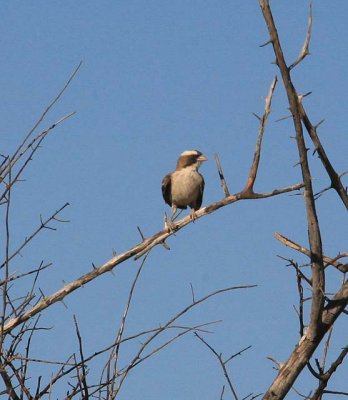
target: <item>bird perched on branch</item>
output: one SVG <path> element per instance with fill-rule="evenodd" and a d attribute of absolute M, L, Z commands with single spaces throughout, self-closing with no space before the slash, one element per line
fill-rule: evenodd
<path fill-rule="evenodd" d="M 175 171 L 166 175 L 162 181 L 162 192 L 164 200 L 171 208 L 172 214 L 170 223 L 172 227 L 177 209 L 187 209 L 188 205 L 192 209 L 191 216 L 192 219 L 196 219 L 195 212 L 201 207 L 205 182 L 203 176 L 198 171 L 201 164 L 208 159 L 208 158 L 199 151 L 195 150 L 187 150 L 182 153 L 178 159 Z"/>

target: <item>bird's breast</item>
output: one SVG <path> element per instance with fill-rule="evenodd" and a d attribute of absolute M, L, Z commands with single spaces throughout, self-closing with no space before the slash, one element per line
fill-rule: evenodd
<path fill-rule="evenodd" d="M 193 202 L 201 193 L 201 186 L 203 182 L 202 176 L 195 170 L 188 170 L 184 169 L 179 171 L 175 171 L 172 176 L 172 187 L 171 191 L 172 199 L 172 203 L 179 207 L 185 208 Z"/>

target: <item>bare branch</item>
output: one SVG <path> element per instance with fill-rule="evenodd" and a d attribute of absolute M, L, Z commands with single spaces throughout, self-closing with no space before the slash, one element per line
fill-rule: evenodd
<path fill-rule="evenodd" d="M 341 365 L 348 352 L 348 346 L 344 347 L 341 352 L 337 358 L 331 365 L 327 372 L 321 375 L 319 384 L 313 395 L 310 399 L 311 400 L 321 400 L 323 393 L 337 394 L 341 394 L 348 395 L 348 393 L 345 394 L 341 392 L 336 392 L 325 390 L 326 387 L 332 375 L 336 372 L 337 368 Z"/>
<path fill-rule="evenodd" d="M 37 121 L 34 126 L 29 132 L 22 142 L 18 147 L 14 154 L 12 155 L 10 163 L 11 167 L 13 167 L 14 163 L 16 163 L 20 157 L 16 157 L 20 152 L 28 140 L 36 129 L 41 123 L 47 114 L 50 110 L 61 97 L 76 75 L 82 64 L 82 60 L 75 69 L 63 87 L 58 94 L 53 100 L 47 107 Z M 0 170 L 0 174 L 3 178 L 6 175 L 3 170 Z"/>
<path fill-rule="evenodd" d="M 122 339 L 125 327 L 126 320 L 128 315 L 129 309 L 133 296 L 135 288 L 139 278 L 141 272 L 146 261 L 147 257 L 145 256 L 141 263 L 139 268 L 134 279 L 129 293 L 128 298 L 122 318 L 121 322 L 117 335 L 116 341 L 116 345 L 114 351 L 113 350 L 115 360 L 114 363 L 114 368 L 116 374 L 120 346 Z"/>
<path fill-rule="evenodd" d="M 195 331 L 195 336 L 211 350 L 218 360 L 222 369 L 231 391 L 235 400 L 239 400 L 230 378 L 226 367 L 226 362 L 223 361 L 221 353 L 217 353 L 215 349 L 210 345 L 196 332 Z"/>
<path fill-rule="evenodd" d="M 73 317 L 77 336 L 79 345 L 79 350 L 81 362 L 82 375 L 78 374 L 78 381 L 81 382 L 82 389 L 83 395 L 83 399 L 89 400 L 89 396 L 88 387 L 86 379 L 87 373 L 87 368 L 85 362 L 83 350 L 82 339 L 79 329 L 77 321 L 75 314 Z"/>
<path fill-rule="evenodd" d="M 19 158 L 14 160 L 13 164 L 28 151 L 29 153 L 26 159 L 12 180 L 11 185 L 7 184 L 4 191 L 0 197 L 0 205 L 2 200 L 6 198 L 9 188 L 19 181 L 22 173 L 32 159 L 32 158 L 35 153 L 40 147 L 41 144 L 48 134 L 52 130 L 61 123 L 75 114 L 75 112 L 73 112 L 63 117 L 43 132 L 38 135 L 27 147 L 18 157 Z M 2 181 L 7 176 L 8 170 L 3 172 Z"/>
<path fill-rule="evenodd" d="M 265 107 L 263 115 L 260 120 L 260 124 L 258 137 L 253 161 L 244 191 L 252 193 L 257 174 L 260 158 L 262 141 L 265 128 L 268 117 L 271 111 L 271 106 L 273 94 L 277 83 L 277 77 L 275 76 L 270 86 L 268 94 L 265 99 Z"/>
<path fill-rule="evenodd" d="M 293 69 L 293 68 L 301 62 L 306 56 L 310 54 L 309 50 L 309 46 L 311 38 L 312 28 L 312 17 L 313 1 L 311 1 L 310 4 L 310 12 L 308 20 L 308 28 L 304 44 L 298 57 L 294 63 L 289 67 L 289 70 Z"/>
<path fill-rule="evenodd" d="M 311 308 L 311 319 L 309 329 L 312 335 L 315 336 L 319 328 L 318 324 L 321 318 L 322 308 L 324 303 L 325 281 L 322 254 L 322 247 L 320 230 L 316 210 L 312 185 L 312 181 L 307 156 L 307 151 L 303 136 L 301 120 L 301 112 L 299 99 L 296 91 L 292 83 L 290 73 L 285 61 L 268 0 L 260 0 L 260 4 L 265 20 L 267 24 L 278 66 L 282 76 L 284 86 L 286 90 L 292 116 L 296 133 L 296 138 L 299 154 L 303 181 L 305 185 L 304 196 L 306 207 L 308 227 L 309 242 L 310 246 L 312 270 L 312 277 L 313 283 L 312 287 L 313 293 L 313 298 Z"/>
<path fill-rule="evenodd" d="M 2 365 L 0 368 L 0 374 L 4 382 L 6 388 L 6 392 L 9 397 L 9 399 L 16 400 L 20 400 L 12 385 L 11 378 L 3 367 Z"/>
<path fill-rule="evenodd" d="M 43 229 L 48 227 L 48 223 L 52 221 L 53 220 L 57 220 L 56 216 L 61 212 L 68 206 L 69 206 L 69 203 L 65 203 L 62 207 L 55 211 L 50 217 L 43 221 L 42 218 L 40 224 L 36 230 L 28 237 L 24 240 L 22 244 L 10 255 L 8 261 L 12 260 L 15 256 L 17 256 L 26 245 Z M 0 265 L 0 269 L 4 267 L 6 261 L 5 261 Z"/>
<path fill-rule="evenodd" d="M 282 235 L 276 232 L 273 236 L 285 245 L 310 257 L 310 250 L 298 244 Z M 331 265 L 338 269 L 340 271 L 344 273 L 348 272 L 348 264 L 344 264 L 337 262 L 338 258 L 334 259 L 326 256 L 323 256 L 323 261 L 329 265 Z M 347 257 L 346 253 L 345 255 L 338 256 L 340 257 L 342 256 Z"/>
<path fill-rule="evenodd" d="M 302 123 L 304 112 L 300 97 L 298 95 L 292 82 L 289 69 L 286 64 L 276 28 L 268 0 L 259 0 L 260 5 L 265 21 L 267 25 L 276 58 L 277 64 L 281 73 L 284 86 L 286 91 L 296 133 L 296 138 L 300 161 L 302 175 L 305 186 L 304 197 L 306 207 L 310 253 L 312 277 L 312 297 L 310 323 L 307 332 L 301 339 L 305 345 L 305 350 L 301 356 L 298 351 L 301 347 L 301 342 L 291 355 L 266 393 L 263 399 L 271 400 L 283 399 L 293 385 L 295 380 L 306 364 L 322 338 L 322 334 L 327 331 L 328 325 L 324 321 L 328 316 L 324 307 L 325 295 L 325 277 L 320 229 L 317 216 L 311 176 L 307 156 L 307 150 L 303 135 Z M 345 309 L 341 307 L 337 312 L 336 317 Z M 339 304 L 346 304 L 346 300 L 341 299 Z M 308 339 L 312 341 L 312 345 L 306 343 Z"/>
<path fill-rule="evenodd" d="M 10 320 L 4 327 L 4 333 L 10 332 L 14 328 L 53 304 L 64 299 L 68 295 L 80 287 L 95 279 L 105 273 L 110 271 L 120 264 L 133 257 L 138 258 L 150 251 L 154 247 L 161 244 L 170 236 L 175 233 L 164 229 L 139 244 L 120 254 L 110 259 L 110 260 L 75 280 L 65 285 L 55 293 L 44 298 L 36 305 L 21 315 Z M 241 192 L 235 195 L 230 196 L 201 209 L 195 212 L 196 220 L 215 211 L 220 208 L 241 200 L 248 199 L 260 199 L 274 196 L 296 190 L 298 190 L 303 187 L 303 184 L 298 184 L 293 186 L 281 189 L 277 189 L 272 192 L 262 194 Z M 192 218 L 188 215 L 175 223 L 175 230 L 176 232 L 192 222 Z"/>
<path fill-rule="evenodd" d="M 8 197 L 6 206 L 5 227 L 6 236 L 5 259 L 4 263 L 5 267 L 5 274 L 4 283 L 1 287 L 2 291 L 2 307 L 1 314 L 0 337 L 0 350 L 2 354 L 3 343 L 5 339 L 4 328 L 7 317 L 6 313 L 8 302 L 8 288 L 9 270 L 10 254 L 9 256 L 10 248 L 10 228 L 9 219 L 10 215 L 11 195 L 11 185 L 10 185 L 8 193 Z M 10 184 L 12 179 L 11 167 L 9 170 L 9 178 Z M 6 373 L 3 377 L 6 385 L 5 377 L 6 379 Z"/>
<path fill-rule="evenodd" d="M 331 394 L 344 396 L 348 396 L 348 392 L 336 391 L 328 390 L 324 390 L 323 393 L 326 394 Z"/>
<path fill-rule="evenodd" d="M 324 149 L 318 136 L 316 131 L 317 127 L 313 126 L 306 113 L 304 109 L 302 104 L 300 104 L 301 118 L 312 141 L 318 154 L 320 159 L 330 178 L 331 182 L 331 187 L 336 191 L 347 210 L 348 208 L 348 194 L 341 180 L 341 175 L 336 172 L 329 159 Z"/>
<path fill-rule="evenodd" d="M 20 274 L 14 275 L 8 277 L 7 282 L 11 282 L 22 278 L 29 275 L 35 274 L 44 270 L 52 266 L 52 263 L 50 263 L 43 265 L 43 261 L 42 260 L 39 267 L 28 272 Z M 5 282 L 5 280 L 1 280 L 3 281 L 0 281 L 0 286 L 2 286 Z"/>
<path fill-rule="evenodd" d="M 169 344 L 183 335 L 194 330 L 196 330 L 195 327 L 190 327 L 182 332 L 179 333 L 154 349 L 154 350 L 144 356 L 141 356 L 145 350 L 159 335 L 173 325 L 173 323 L 186 313 L 192 308 L 219 294 L 233 290 L 239 289 L 256 287 L 256 285 L 247 285 L 243 286 L 230 287 L 223 289 L 218 290 L 203 297 L 193 302 L 182 310 L 168 321 L 157 331 L 146 340 L 141 346 L 139 350 L 129 364 L 121 374 L 121 378 L 117 388 L 116 393 L 118 392 L 124 380 L 128 374 L 130 370 L 140 363 L 147 359 Z"/>

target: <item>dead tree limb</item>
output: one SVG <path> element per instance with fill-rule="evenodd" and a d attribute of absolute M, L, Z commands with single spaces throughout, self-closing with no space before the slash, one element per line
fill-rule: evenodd
<path fill-rule="evenodd" d="M 110 271 L 120 264 L 133 257 L 138 258 L 147 253 L 154 247 L 165 241 L 169 237 L 175 233 L 164 229 L 126 251 L 118 255 L 113 257 L 105 263 L 64 286 L 53 294 L 45 297 L 34 306 L 16 318 L 13 318 L 4 325 L 3 332 L 5 334 L 9 332 L 19 325 L 28 320 L 53 304 L 64 299 L 68 295 L 77 289 L 105 273 Z M 254 193 L 250 194 L 242 192 L 228 197 L 196 211 L 196 220 L 232 203 L 242 200 L 251 199 L 259 199 L 266 198 L 300 189 L 303 187 L 303 183 L 281 189 L 277 189 L 267 193 Z M 192 218 L 188 215 L 175 223 L 175 232 L 192 223 Z"/>
<path fill-rule="evenodd" d="M 311 309 L 311 319 L 309 327 L 310 335 L 315 337 L 319 328 L 321 318 L 322 308 L 324 303 L 325 279 L 322 252 L 322 246 L 320 230 L 317 216 L 311 177 L 307 156 L 307 150 L 304 139 L 301 118 L 301 112 L 299 98 L 291 79 L 290 72 L 285 60 L 275 24 L 268 0 L 260 0 L 260 4 L 268 29 L 276 57 L 276 61 L 282 76 L 284 87 L 285 87 L 296 133 L 296 138 L 303 181 L 305 185 L 304 192 L 304 197 L 306 208 L 311 259 L 313 287 L 313 297 Z"/>
<path fill-rule="evenodd" d="M 310 257 L 310 250 L 298 244 L 282 235 L 276 232 L 273 236 L 285 245 L 291 248 L 304 254 L 309 257 Z M 323 261 L 328 265 L 332 265 L 333 266 L 343 273 L 344 273 L 348 272 L 348 264 L 343 264 L 337 261 L 338 258 L 343 256 L 344 257 L 348 257 L 348 253 L 345 253 L 333 259 L 324 255 L 323 257 Z"/>
<path fill-rule="evenodd" d="M 261 150 L 261 146 L 264 132 L 268 117 L 271 111 L 271 106 L 273 94 L 277 83 L 277 77 L 275 76 L 270 86 L 268 94 L 265 99 L 265 106 L 263 116 L 259 118 L 260 122 L 259 132 L 255 150 L 253 162 L 252 164 L 244 191 L 253 193 L 253 189 L 256 178 L 260 160 Z"/>
<path fill-rule="evenodd" d="M 260 5 L 268 30 L 276 59 L 276 63 L 280 71 L 287 96 L 296 134 L 296 138 L 303 181 L 305 186 L 304 191 L 304 196 L 307 218 L 309 246 L 309 254 L 311 262 L 312 280 L 312 298 L 309 328 L 291 355 L 266 393 L 263 399 L 283 399 L 306 364 L 326 332 L 347 304 L 348 284 L 344 284 L 341 289 L 325 308 L 324 306 L 325 296 L 325 277 L 320 229 L 317 215 L 311 175 L 307 155 L 307 150 L 304 139 L 302 125 L 302 121 L 304 113 L 301 101 L 292 82 L 289 68 L 286 63 L 268 0 L 259 0 Z M 339 304 L 344 307 L 335 307 L 335 311 L 331 315 L 335 315 L 335 319 L 329 318 L 328 310 L 333 304 Z"/>

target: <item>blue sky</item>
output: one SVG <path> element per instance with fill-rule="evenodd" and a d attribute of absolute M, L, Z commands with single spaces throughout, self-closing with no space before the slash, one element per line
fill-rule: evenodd
<path fill-rule="evenodd" d="M 13 195 L 12 244 L 13 248 L 38 225 L 40 214 L 47 216 L 68 201 L 72 205 L 62 214 L 71 223 L 59 225 L 57 232 L 45 231 L 12 264 L 14 271 L 26 271 L 44 260 L 54 263 L 52 269 L 42 274 L 39 285 L 46 295 L 91 269 L 91 264 L 99 265 L 111 257 L 113 249 L 122 252 L 140 241 L 137 225 L 147 237 L 162 229 L 165 206 L 160 189 L 162 177 L 174 168 L 178 154 L 187 149 L 199 149 L 210 158 L 201 168 L 206 184 L 203 206 L 223 197 L 213 155 L 218 152 L 231 193 L 239 192 L 244 186 L 253 155 L 259 123 L 252 113 L 262 114 L 265 96 L 276 71 L 272 47 L 259 48 L 269 38 L 257 1 L 99 1 L 69 2 L 41 1 L 8 1 L 1 6 L 0 41 L 2 57 L 0 83 L 3 100 L 0 104 L 1 153 L 6 154 L 13 151 L 63 85 L 80 60 L 83 65 L 70 87 L 42 124 L 42 130 L 74 110 L 76 115 L 54 130 L 30 165 Z M 275 231 L 307 246 L 307 231 L 302 196 L 284 195 L 265 200 L 238 202 L 192 224 L 168 240 L 171 251 L 158 247 L 150 253 L 131 308 L 126 335 L 161 325 L 191 301 L 191 283 L 198 297 L 228 285 L 257 284 L 257 288 L 221 295 L 200 306 L 181 322 L 192 325 L 218 319 L 224 320 L 205 338 L 227 356 L 251 344 L 251 349 L 229 365 L 231 376 L 240 397 L 265 391 L 275 375 L 267 355 L 284 362 L 299 338 L 297 318 L 293 308 L 297 301 L 295 274 L 277 255 L 295 259 L 302 264 L 306 259 L 281 245 L 272 237 Z M 338 173 L 347 170 L 347 77 L 348 47 L 347 2 L 335 0 L 334 5 L 315 1 L 311 55 L 292 72 L 299 93 L 313 92 L 304 102 L 313 124 L 325 119 L 318 133 Z M 33 345 L 34 356 L 61 360 L 78 349 L 72 316 L 77 315 L 87 354 L 111 342 L 115 336 L 131 282 L 139 262 L 130 261 L 71 295 L 42 315 L 41 324 L 55 328 L 40 335 Z M 199 341 L 189 334 L 132 372 L 120 395 L 120 399 L 167 399 L 218 398 L 224 379 L 216 360 Z M 301 179 L 291 120 L 274 122 L 288 114 L 285 92 L 280 82 L 274 96 L 272 111 L 266 131 L 256 191 L 263 192 L 299 183 Z M 272 8 L 288 64 L 296 59 L 306 34 L 309 2 L 294 0 L 273 2 Z M 325 253 L 332 257 L 347 250 L 346 211 L 335 194 L 328 192 L 317 202 Z M 315 190 L 328 186 L 328 180 L 316 156 L 310 156 Z M 342 320 L 334 337 L 338 350 L 347 344 Z M 316 386 L 305 374 L 296 387 L 307 393 Z M 334 272 L 328 276 L 328 287 L 335 292 L 341 277 Z M 335 389 L 345 390 L 344 369 L 337 376 Z M 90 366 L 90 377 L 97 377 L 102 367 L 102 362 Z M 63 387 L 57 385 L 57 398 L 64 396 Z M 125 348 L 123 356 L 125 361 L 132 348 Z M 43 373 L 39 364 L 32 374 Z"/>

